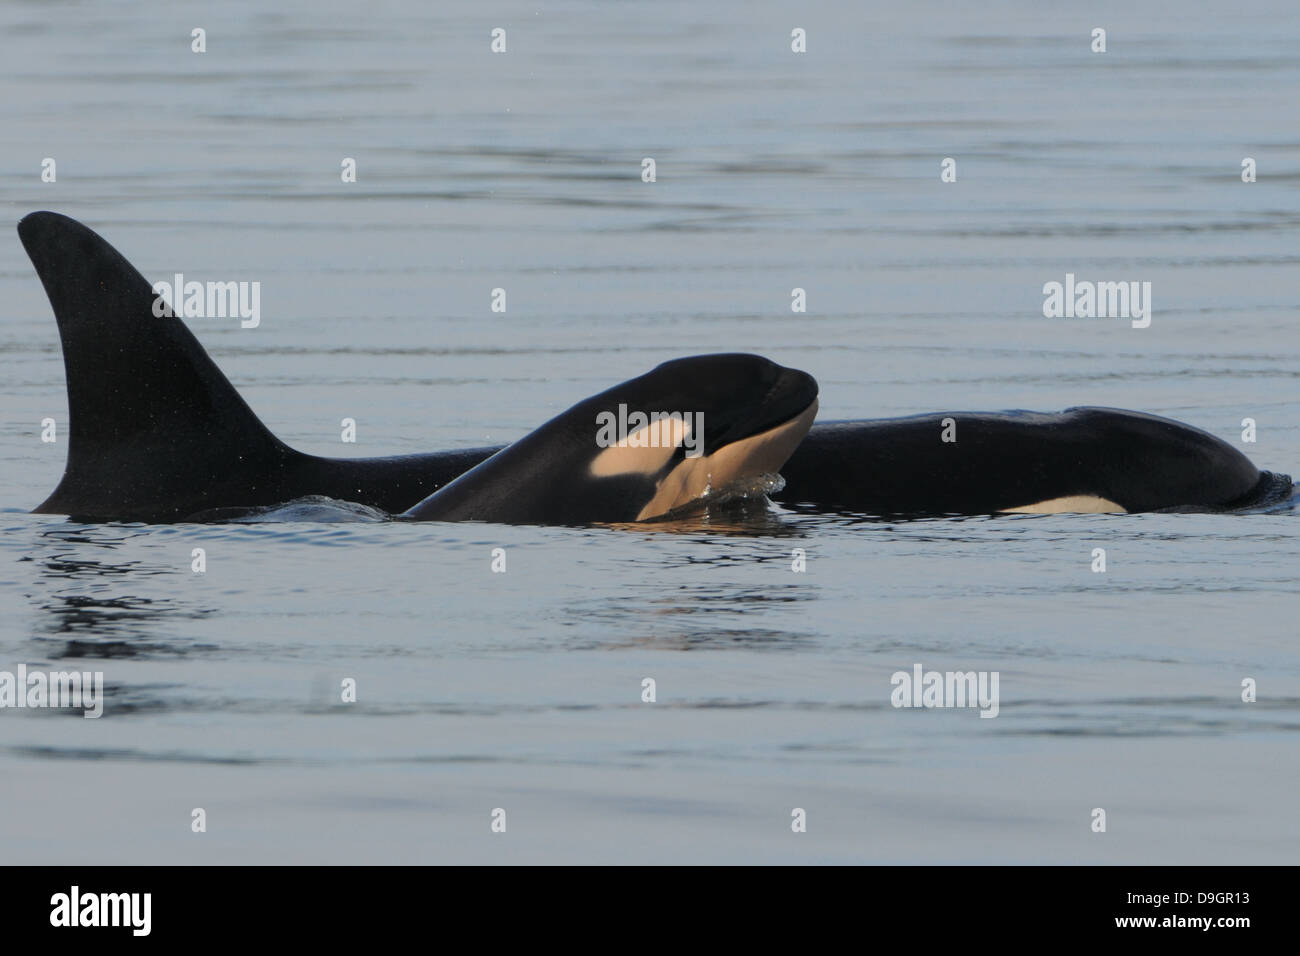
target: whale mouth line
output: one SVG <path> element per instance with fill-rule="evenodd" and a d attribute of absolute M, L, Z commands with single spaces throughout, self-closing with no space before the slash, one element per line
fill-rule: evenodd
<path fill-rule="evenodd" d="M 753 406 L 760 411 L 752 417 L 717 436 L 725 443 L 718 446 L 719 452 L 726 447 L 770 431 L 799 418 L 818 403 L 820 389 L 811 376 L 793 369 L 785 369 Z M 733 439 L 729 435 L 738 429 L 743 429 L 745 434 Z"/>

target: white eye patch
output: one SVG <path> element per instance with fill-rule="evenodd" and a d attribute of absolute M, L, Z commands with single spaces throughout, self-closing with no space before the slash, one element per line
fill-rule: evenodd
<path fill-rule="evenodd" d="M 679 413 L 655 413 L 649 416 L 640 412 L 626 413 L 626 406 L 620 405 L 618 418 L 611 412 L 602 412 L 597 417 L 596 443 L 602 449 L 591 462 L 589 469 L 591 475 L 601 477 L 632 473 L 655 474 L 665 466 L 680 446 L 688 449 L 688 457 L 698 457 L 703 430 L 703 413 L 692 415 Z"/>
<path fill-rule="evenodd" d="M 677 448 L 691 432 L 689 423 L 677 412 L 663 417 L 658 417 L 628 434 L 626 438 L 616 443 L 616 447 L 642 448 L 646 447 L 665 448 Z"/>

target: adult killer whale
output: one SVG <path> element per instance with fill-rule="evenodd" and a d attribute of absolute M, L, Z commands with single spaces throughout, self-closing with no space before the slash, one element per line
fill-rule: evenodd
<path fill-rule="evenodd" d="M 502 502 L 517 455 L 503 458 L 441 498 L 434 494 L 503 449 L 491 447 L 382 458 L 334 459 L 298 453 L 275 438 L 248 407 L 179 318 L 153 316 L 153 287 L 107 242 L 76 220 L 51 212 L 36 212 L 22 219 L 17 230 L 50 298 L 63 346 L 70 417 L 69 453 L 64 476 L 53 494 L 34 511 L 101 520 L 177 521 L 202 511 L 276 504 L 309 495 L 321 495 L 422 518 L 472 514 L 471 488 Z M 895 419 L 815 424 L 781 469 L 787 486 L 770 496 L 789 505 L 876 515 L 986 514 L 1010 510 L 1057 511 L 1242 510 L 1271 503 L 1292 494 L 1290 478 L 1257 469 L 1243 454 L 1213 435 L 1169 419 L 1117 409 L 1078 408 L 1055 414 L 951 412 Z M 737 394 L 732 413 L 744 403 Z"/>
<path fill-rule="evenodd" d="M 803 502 L 821 510 L 843 510 L 872 515 L 914 516 L 1008 512 L 1047 513 L 1130 513 L 1162 510 L 1231 511 L 1258 508 L 1288 499 L 1294 491 L 1290 476 L 1259 470 L 1244 454 L 1207 432 L 1173 420 L 1139 412 L 1099 407 L 1078 407 L 1059 412 L 949 412 L 871 421 L 833 422 L 817 426 L 781 471 L 787 482 L 781 501 Z"/>

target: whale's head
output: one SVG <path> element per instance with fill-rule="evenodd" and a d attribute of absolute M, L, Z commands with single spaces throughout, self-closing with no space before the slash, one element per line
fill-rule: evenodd
<path fill-rule="evenodd" d="M 589 402 L 596 408 L 595 450 L 586 469 L 594 480 L 623 476 L 643 479 L 655 486 L 635 514 L 636 521 L 660 516 L 713 492 L 780 469 L 811 427 L 817 411 L 818 384 L 808 373 L 781 366 L 758 355 L 731 353 L 682 358 L 663 363 L 646 374 L 607 391 Z"/>

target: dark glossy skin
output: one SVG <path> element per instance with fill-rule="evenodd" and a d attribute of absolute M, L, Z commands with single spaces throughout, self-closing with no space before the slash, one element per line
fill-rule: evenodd
<path fill-rule="evenodd" d="M 780 501 L 873 514 L 985 514 L 1069 496 L 1099 496 L 1134 512 L 1181 506 L 1231 506 L 1250 498 L 1264 476 L 1244 455 L 1219 438 L 1185 424 L 1139 412 L 1084 407 L 1053 414 L 1029 412 L 946 412 L 894 419 L 829 423 L 816 426 L 781 471 L 788 483 Z M 956 442 L 942 442 L 944 418 L 953 420 Z"/>
<path fill-rule="evenodd" d="M 45 211 L 24 217 L 17 231 L 48 293 L 62 340 L 71 417 L 68 461 L 64 478 L 37 511 L 100 520 L 175 521 L 209 509 L 270 505 L 308 495 L 324 495 L 398 513 L 413 507 L 500 449 L 484 448 L 375 459 L 328 459 L 296 452 L 267 431 L 179 318 L 154 318 L 151 285 L 108 243 L 77 221 Z M 1058 413 L 953 413 L 815 425 L 781 471 L 788 485 L 774 497 L 786 503 L 872 514 L 982 514 L 1070 495 L 1099 495 L 1133 512 L 1175 507 L 1234 507 L 1243 505 L 1270 479 L 1229 444 L 1190 426 L 1136 412 L 1084 408 Z M 710 428 L 753 428 L 756 397 L 744 374 L 729 375 L 719 368 L 712 379 Z M 654 398 L 657 409 L 694 410 L 691 397 L 670 391 Z M 945 416 L 957 421 L 957 442 L 940 441 Z M 697 375 L 687 384 L 697 389 L 711 377 Z"/>
<path fill-rule="evenodd" d="M 174 521 L 207 509 L 274 504 L 307 494 L 325 495 L 398 512 L 438 489 L 496 449 L 458 451 L 380 459 L 326 459 L 297 452 L 276 439 L 257 418 L 179 318 L 154 317 L 151 284 L 102 238 L 75 221 L 50 212 L 24 217 L 17 231 L 44 284 L 59 325 L 70 409 L 68 461 L 60 486 L 35 511 L 104 520 Z"/>

